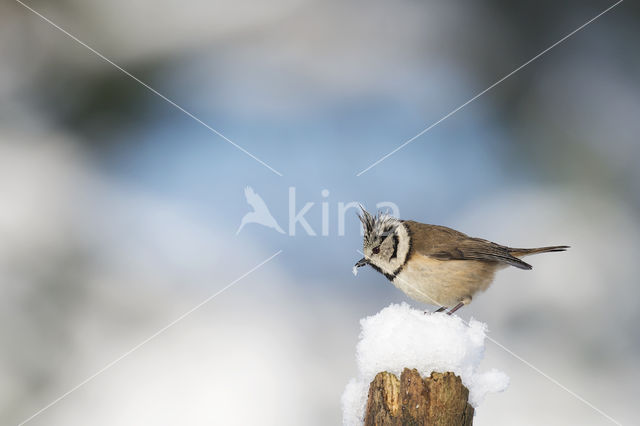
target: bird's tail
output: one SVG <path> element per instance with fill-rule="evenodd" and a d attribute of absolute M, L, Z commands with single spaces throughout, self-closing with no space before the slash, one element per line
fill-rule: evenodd
<path fill-rule="evenodd" d="M 536 248 L 528 248 L 530 249 L 522 248 L 507 248 L 510 254 L 517 257 L 540 253 L 553 252 L 557 252 L 564 251 L 571 246 L 561 245 L 559 246 L 552 246 Z"/>

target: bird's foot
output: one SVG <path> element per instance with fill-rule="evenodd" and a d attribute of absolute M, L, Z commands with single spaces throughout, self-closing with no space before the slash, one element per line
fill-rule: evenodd
<path fill-rule="evenodd" d="M 463 306 L 466 304 L 463 302 L 459 302 L 456 306 L 449 311 L 448 310 L 447 315 L 451 315 Z"/>
<path fill-rule="evenodd" d="M 428 314 L 439 313 L 445 311 L 447 308 L 445 306 L 441 306 L 440 308 L 434 311 L 424 311 L 424 314 Z"/>

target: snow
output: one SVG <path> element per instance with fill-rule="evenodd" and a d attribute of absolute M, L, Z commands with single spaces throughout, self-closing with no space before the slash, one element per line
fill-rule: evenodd
<path fill-rule="evenodd" d="M 467 325 L 462 318 L 441 313 L 426 314 L 404 303 L 399 305 L 393 304 L 385 308 L 377 314 L 360 320 L 362 329 L 356 351 L 357 364 L 359 375 L 348 383 L 342 396 L 343 418 L 343 426 L 351 426 L 362 425 L 369 384 L 378 372 L 387 371 L 399 377 L 404 368 L 417 369 L 422 377 L 427 377 L 433 372 L 453 372 L 461 377 L 463 383 L 469 390 L 469 403 L 477 408 L 487 394 L 504 391 L 510 382 L 506 374 L 494 369 L 484 372 L 477 372 L 484 355 L 484 344 L 487 327 L 484 323 L 471 319 Z"/>

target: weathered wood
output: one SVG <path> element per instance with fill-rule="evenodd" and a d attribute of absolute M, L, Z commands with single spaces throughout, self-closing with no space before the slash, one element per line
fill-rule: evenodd
<path fill-rule="evenodd" d="M 430 377 L 423 379 L 417 370 L 404 369 L 399 379 L 391 373 L 385 372 L 378 373 L 370 385 L 364 422 L 365 426 L 412 426 L 423 425 L 446 426 L 472 426 L 474 409 L 468 402 L 468 390 L 462 383 L 460 378 L 451 372 L 441 373 L 432 373 Z"/>

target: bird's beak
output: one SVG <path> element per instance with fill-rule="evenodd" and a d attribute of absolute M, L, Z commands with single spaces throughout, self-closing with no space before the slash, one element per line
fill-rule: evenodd
<path fill-rule="evenodd" d="M 367 259 L 363 257 L 363 258 L 358 261 L 354 266 L 358 268 L 367 265 L 369 263 Z"/>

